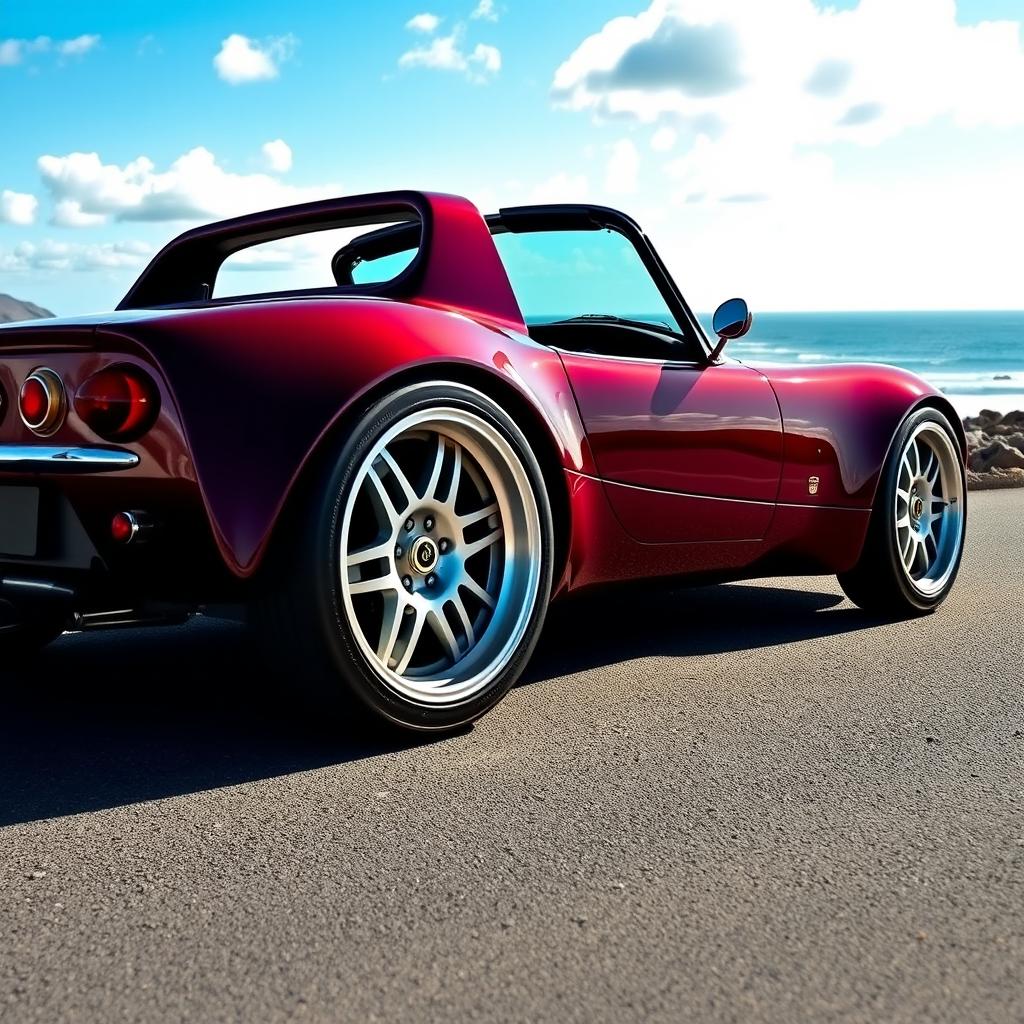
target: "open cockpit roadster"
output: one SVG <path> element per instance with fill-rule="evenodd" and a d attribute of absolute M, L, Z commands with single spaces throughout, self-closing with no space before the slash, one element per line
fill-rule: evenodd
<path fill-rule="evenodd" d="M 476 719 L 505 695 L 527 662 L 551 598 L 601 584 L 663 576 L 706 580 L 832 572 L 862 608 L 894 614 L 930 611 L 945 597 L 957 573 L 965 530 L 964 435 L 949 401 L 910 372 L 879 366 L 757 367 L 728 358 L 722 347 L 751 326 L 743 300 L 722 304 L 710 342 L 644 233 L 623 213 L 585 205 L 507 209 L 485 218 L 463 198 L 396 191 L 304 205 L 231 220 L 187 232 L 161 250 L 113 314 L 0 327 L 0 646 L 7 657 L 36 650 L 63 631 L 243 608 L 291 665 L 289 678 L 414 729 L 446 729 Z M 251 292 L 260 270 L 279 265 L 291 274 L 279 290 Z"/>

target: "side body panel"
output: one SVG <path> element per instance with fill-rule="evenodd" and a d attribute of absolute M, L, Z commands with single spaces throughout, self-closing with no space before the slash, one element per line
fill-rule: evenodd
<path fill-rule="evenodd" d="M 707 366 L 562 353 L 562 357 L 577 400 L 599 472 L 607 487 L 610 503 L 629 534 L 646 543 L 671 543 L 761 540 L 769 530 L 779 485 L 783 448 L 782 425 L 778 405 L 769 383 L 760 373 L 734 363 Z"/>
<path fill-rule="evenodd" d="M 457 314 L 389 300 L 352 297 L 229 305 L 140 322 L 121 335 L 123 341 L 135 340 L 162 369 L 185 429 L 199 487 L 225 561 L 238 576 L 253 573 L 292 485 L 321 438 L 348 410 L 361 407 L 363 395 L 390 378 L 411 371 L 441 379 L 452 376 L 452 365 L 489 374 L 522 395 L 545 425 L 566 469 L 591 473 L 595 471 L 565 373 L 557 354 L 522 336 L 488 328 Z M 114 327 L 98 332 L 100 346 L 118 344 Z"/>
<path fill-rule="evenodd" d="M 845 365 L 763 368 L 777 396 L 782 413 L 785 436 L 785 455 L 779 495 L 779 503 L 870 509 L 889 447 L 901 422 L 913 408 L 928 399 L 949 405 L 940 393 L 912 373 L 885 365 Z M 963 447 L 962 427 L 954 414 L 952 426 L 960 433 Z M 811 493 L 810 478 L 817 477 L 816 493 Z"/>

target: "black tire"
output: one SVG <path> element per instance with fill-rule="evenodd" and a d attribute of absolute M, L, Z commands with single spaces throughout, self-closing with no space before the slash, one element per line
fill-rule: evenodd
<path fill-rule="evenodd" d="M 505 696 L 525 668 L 541 631 L 552 586 L 554 534 L 551 511 L 542 472 L 525 436 L 509 415 L 488 396 L 455 382 L 408 386 L 370 407 L 334 452 L 328 452 L 288 518 L 279 527 L 260 580 L 250 619 L 289 679 L 315 700 L 315 705 L 358 718 L 368 710 L 377 719 L 409 730 L 433 732 L 457 729 L 480 718 Z M 465 701 L 451 704 L 423 704 L 399 693 L 383 679 L 371 659 L 361 649 L 343 601 L 340 565 L 342 519 L 351 488 L 358 485 L 358 472 L 377 443 L 389 429 L 421 410 L 452 407 L 469 411 L 492 425 L 509 444 L 527 475 L 539 515 L 541 543 L 539 582 L 531 615 L 512 655 L 485 689 Z"/>
<path fill-rule="evenodd" d="M 926 614 L 937 608 L 947 597 L 956 579 L 962 558 L 966 528 L 966 479 L 959 443 L 948 418 L 938 410 L 930 407 L 917 410 L 907 417 L 897 432 L 881 475 L 865 543 L 859 561 L 850 571 L 838 574 L 838 580 L 846 596 L 861 609 L 880 616 L 897 617 Z M 942 585 L 932 592 L 924 592 L 916 585 L 904 565 L 898 545 L 896 526 L 896 501 L 903 454 L 909 441 L 924 424 L 934 424 L 941 428 L 956 454 L 955 465 L 959 483 L 956 498 L 959 508 L 958 546 L 949 555 L 950 563 Z"/>

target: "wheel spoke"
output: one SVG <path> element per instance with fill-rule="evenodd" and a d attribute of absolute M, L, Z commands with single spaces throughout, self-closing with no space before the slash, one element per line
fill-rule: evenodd
<path fill-rule="evenodd" d="M 370 498 L 376 506 L 379 514 L 390 526 L 396 512 L 394 503 L 385 486 L 383 480 L 375 467 L 372 465 L 367 468 L 366 479 L 371 487 Z"/>
<path fill-rule="evenodd" d="M 925 570 L 927 570 L 934 561 L 937 554 L 937 544 L 934 535 L 929 531 L 924 540 L 922 545 L 925 561 Z"/>
<path fill-rule="evenodd" d="M 896 521 L 896 525 L 897 529 L 901 529 L 905 528 L 909 529 L 910 523 L 909 515 L 905 513 Z"/>
<path fill-rule="evenodd" d="M 392 547 L 390 540 L 373 545 L 348 554 L 346 558 L 346 566 L 351 569 L 372 561 L 390 558 Z"/>
<path fill-rule="evenodd" d="M 398 581 L 389 573 L 383 576 L 348 583 L 350 592 L 354 596 L 385 591 L 398 591 Z"/>
<path fill-rule="evenodd" d="M 474 628 L 460 594 L 450 600 L 460 620 L 466 640 L 467 650 L 473 647 L 476 641 Z"/>
<path fill-rule="evenodd" d="M 896 493 L 897 499 L 903 501 L 904 503 L 909 505 L 909 501 L 910 497 L 909 491 L 901 489 L 897 486 Z"/>
<path fill-rule="evenodd" d="M 467 572 L 463 577 L 459 584 L 460 588 L 464 587 L 475 597 L 489 609 L 493 609 L 495 605 L 495 599 L 486 589 L 479 584 Z"/>
<path fill-rule="evenodd" d="M 393 658 L 394 652 L 405 611 L 406 603 L 396 591 L 390 598 L 386 599 L 379 640 L 377 647 L 377 655 L 385 665 L 389 665 Z"/>
<path fill-rule="evenodd" d="M 504 532 L 502 528 L 498 527 L 484 537 L 463 546 L 462 551 L 464 558 L 467 559 L 493 545 L 502 538 Z"/>
<path fill-rule="evenodd" d="M 469 513 L 459 517 L 459 523 L 463 530 L 471 526 L 476 523 L 486 519 L 498 512 L 498 507 L 497 503 L 492 503 L 477 511 Z"/>
<path fill-rule="evenodd" d="M 397 581 L 392 574 L 390 560 L 391 546 L 390 541 L 374 545 L 349 554 L 345 561 L 350 593 L 356 595 L 397 589 Z M 386 562 L 383 572 L 373 576 L 366 576 L 367 569 L 372 569 L 373 562 Z M 353 579 L 354 574 L 358 577 Z"/>
<path fill-rule="evenodd" d="M 905 543 L 901 545 L 901 557 L 904 565 L 909 573 L 910 572 L 916 555 L 916 539 L 913 531 L 908 529 Z"/>
<path fill-rule="evenodd" d="M 939 479 L 941 467 L 940 461 L 938 456 L 933 450 L 929 448 L 929 460 L 927 468 L 923 475 L 930 488 L 934 488 Z"/>
<path fill-rule="evenodd" d="M 917 441 L 915 440 L 910 445 L 908 449 L 908 456 L 912 454 L 912 460 L 910 464 L 912 468 L 913 476 L 921 476 L 921 465 L 920 454 Z"/>
<path fill-rule="evenodd" d="M 401 489 L 404 500 L 404 506 L 395 506 L 397 512 L 403 513 L 407 510 L 418 500 L 418 496 L 401 468 L 387 449 L 382 449 L 381 458 L 387 466 L 391 474 Z"/>
<path fill-rule="evenodd" d="M 426 614 L 428 624 L 440 642 L 446 649 L 454 664 L 460 656 L 459 646 L 453 631 L 444 613 L 442 608 L 430 608 Z"/>
<path fill-rule="evenodd" d="M 461 446 L 457 444 L 453 444 L 453 460 L 451 476 L 446 496 L 440 500 L 453 509 L 457 498 L 461 480 L 462 468 L 462 450 Z"/>
<path fill-rule="evenodd" d="M 396 661 L 395 670 L 400 675 L 405 673 L 414 654 L 423 630 L 426 616 L 424 612 L 415 605 L 411 605 L 413 618 L 412 626 L 403 646 L 400 654 L 395 654 Z"/>
<path fill-rule="evenodd" d="M 439 482 L 444 463 L 446 450 L 446 440 L 443 435 L 437 434 L 437 447 L 426 486 L 424 490 L 424 497 L 429 498 L 435 496 L 435 492 Z"/>

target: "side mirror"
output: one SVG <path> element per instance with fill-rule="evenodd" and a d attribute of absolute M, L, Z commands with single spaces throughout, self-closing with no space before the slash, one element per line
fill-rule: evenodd
<path fill-rule="evenodd" d="M 712 361 L 717 360 L 728 341 L 741 337 L 748 332 L 752 324 L 753 317 L 745 300 L 741 298 L 732 298 L 722 303 L 715 312 L 713 318 L 713 330 L 718 337 L 719 341 L 711 356 Z"/>

